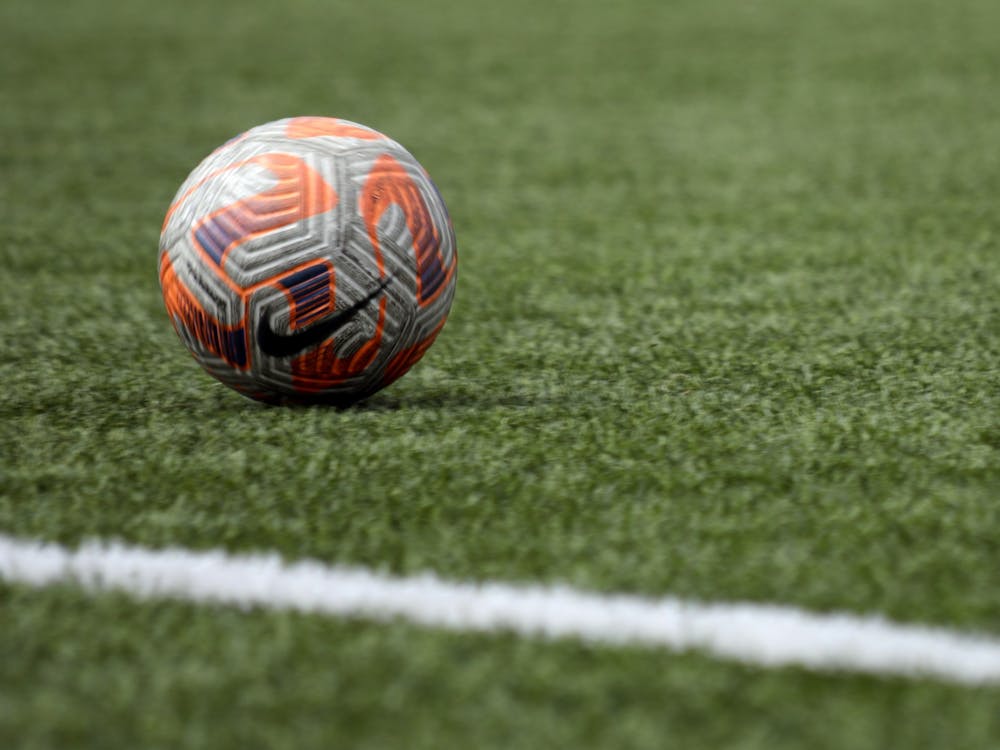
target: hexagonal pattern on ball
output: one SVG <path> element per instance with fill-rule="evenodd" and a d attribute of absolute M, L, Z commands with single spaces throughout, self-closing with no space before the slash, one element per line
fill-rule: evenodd
<path fill-rule="evenodd" d="M 427 173 L 401 145 L 374 130 L 348 121 L 322 117 L 296 117 L 264 124 L 236 137 L 208 156 L 184 181 L 166 215 L 160 240 L 159 277 L 165 303 L 177 333 L 196 359 L 213 376 L 247 396 L 265 401 L 350 403 L 366 397 L 400 377 L 422 357 L 444 324 L 455 292 L 457 253 L 454 235 L 444 202 Z"/>

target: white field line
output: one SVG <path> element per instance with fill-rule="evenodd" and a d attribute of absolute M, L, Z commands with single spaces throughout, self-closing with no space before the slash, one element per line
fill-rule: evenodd
<path fill-rule="evenodd" d="M 716 656 L 764 666 L 794 665 L 814 669 L 929 677 L 966 684 L 1000 683 L 1000 639 L 845 614 L 817 614 L 785 606 L 749 604 L 708 604 L 671 598 L 653 599 L 630 595 L 590 593 L 559 586 L 446 582 L 434 576 L 394 577 L 358 568 L 331 566 L 312 561 L 285 563 L 277 555 L 231 555 L 221 551 L 155 550 L 115 543 L 89 542 L 75 549 L 0 535 L 0 579 L 32 586 L 72 583 L 91 590 L 126 592 L 140 598 L 161 597 L 182 600 L 385 620 L 397 619 L 458 631 L 510 631 L 529 636 L 578 639 L 594 643 L 636 645 L 681 650 L 696 649 Z"/>

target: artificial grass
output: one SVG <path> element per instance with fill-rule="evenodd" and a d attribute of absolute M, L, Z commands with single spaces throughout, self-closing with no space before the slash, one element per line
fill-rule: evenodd
<path fill-rule="evenodd" d="M 781 750 L 797 748 L 989 748 L 1000 732 L 997 689 L 971 689 L 917 681 L 814 674 L 798 670 L 764 671 L 687 655 L 631 649 L 593 648 L 570 642 L 542 642 L 515 637 L 445 634 L 399 625 L 371 625 L 284 613 L 266 613 L 162 603 L 139 604 L 119 596 L 88 596 L 62 587 L 41 592 L 4 587 L 0 593 L 10 605 L 0 616 L 0 683 L 24 688 L 0 692 L 0 743 L 25 750 L 53 747 L 132 748 L 445 748 L 660 748 L 667 746 Z"/>
<path fill-rule="evenodd" d="M 296 0 L 282 4 L 106 3 L 97 8 L 13 0 L 0 7 L 0 528 L 4 533 L 73 542 L 90 536 L 151 544 L 281 552 L 455 578 L 566 581 L 585 587 L 879 612 L 905 620 L 1000 632 L 1000 9 L 989 2 L 442 3 L 379 6 Z M 242 129 L 278 117 L 309 113 L 345 117 L 380 129 L 405 144 L 432 173 L 452 212 L 460 249 L 459 288 L 451 319 L 425 360 L 401 381 L 356 409 L 274 409 L 247 401 L 207 378 L 187 356 L 162 310 L 155 272 L 157 236 L 169 200 L 187 172 L 210 150 Z M 669 676 L 676 656 L 599 654 L 593 694 L 632 684 L 623 703 L 640 700 L 641 686 L 678 704 L 677 712 L 725 717 L 729 682 L 767 684 L 753 739 L 667 724 L 652 703 L 640 702 L 633 721 L 676 732 L 680 745 L 764 746 L 794 715 L 820 717 L 829 694 L 869 729 L 829 729 L 830 746 L 910 745 L 907 725 L 934 694 L 980 717 L 984 699 L 956 689 L 714 666 L 700 657 L 681 658 L 683 678 Z M 508 726 L 534 700 L 537 713 L 559 715 L 560 698 L 553 673 L 589 674 L 588 657 L 559 662 L 576 648 L 278 617 L 304 651 L 326 649 L 325 640 L 418 638 L 430 654 L 425 669 L 446 682 L 464 642 L 483 649 L 491 680 L 500 682 L 483 720 Z M 8 617 L 46 621 L 37 638 L 80 650 L 92 678 L 177 680 L 167 656 L 136 669 L 87 654 L 98 615 L 71 632 L 58 620 L 72 608 L 121 609 L 126 623 L 178 611 L 240 644 L 274 618 L 113 599 L 88 604 L 70 591 L 2 590 L 0 604 Z M 501 669 L 511 650 L 523 649 L 548 676 L 531 696 L 504 704 Z M 594 745 L 642 746 L 606 705 L 553 738 L 569 742 L 608 711 Z M 0 683 L 9 736 L 25 731 L 16 718 L 32 700 L 26 661 Z M 948 746 L 988 746 L 997 726 L 957 719 L 949 725 Z M 392 689 L 387 673 L 351 674 L 371 690 L 350 722 L 377 722 L 376 685 Z M 69 674 L 80 665 L 39 656 L 57 693 L 74 701 Z M 198 666 L 214 687 L 239 682 L 238 659 Z M 61 710 L 30 709 L 35 738 L 55 738 Z M 462 746 L 469 718 L 442 731 L 439 747 Z M 421 722 L 420 691 L 405 693 L 397 710 Z M 164 644 L 182 649 L 188 635 L 165 623 Z M 789 730 L 789 746 L 810 744 L 804 719 Z M 872 696 L 892 702 L 880 725 Z M 138 641 L 139 625 L 122 625 L 122 637 Z M 544 719 L 527 744 L 545 744 Z M 5 653 L 16 654 L 21 636 L 7 636 Z M 215 729 L 237 738 L 237 720 Z M 330 726 L 349 726 L 334 706 Z"/>

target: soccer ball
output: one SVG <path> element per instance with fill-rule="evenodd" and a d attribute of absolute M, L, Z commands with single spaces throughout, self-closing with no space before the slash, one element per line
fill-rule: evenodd
<path fill-rule="evenodd" d="M 322 117 L 297 117 L 263 124 L 229 141 L 207 157 L 184 181 L 166 215 L 159 245 L 159 279 L 166 307 L 178 334 L 200 365 L 217 379 L 248 397 L 275 403 L 352 403 L 376 392 L 404 374 L 422 357 L 444 325 L 455 292 L 457 257 L 455 238 L 444 202 L 427 173 L 406 149 L 377 131 L 349 121 Z"/>

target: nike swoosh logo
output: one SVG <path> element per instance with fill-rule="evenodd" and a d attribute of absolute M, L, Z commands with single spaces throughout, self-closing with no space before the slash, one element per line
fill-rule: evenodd
<path fill-rule="evenodd" d="M 352 320 L 370 303 L 381 294 L 393 279 L 390 274 L 373 291 L 344 310 L 339 311 L 304 329 L 287 334 L 280 334 L 274 331 L 266 315 L 260 317 L 257 329 L 257 344 L 264 354 L 275 357 L 288 357 L 293 356 L 330 338 L 333 334 Z"/>

